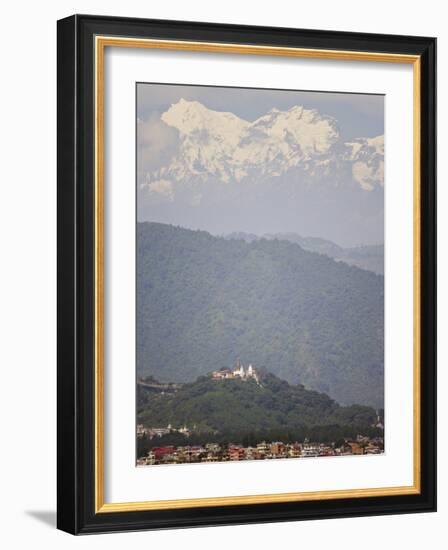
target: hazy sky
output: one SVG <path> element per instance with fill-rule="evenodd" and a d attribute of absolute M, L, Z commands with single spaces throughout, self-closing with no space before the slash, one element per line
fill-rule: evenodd
<path fill-rule="evenodd" d="M 295 232 L 302 235 L 323 237 L 344 245 L 383 243 L 383 170 L 384 96 L 327 92 L 271 90 L 139 83 L 137 89 L 137 211 L 139 221 L 157 221 L 222 234 L 238 231 L 257 233 Z"/>
<path fill-rule="evenodd" d="M 143 120 L 156 113 L 161 114 L 180 99 L 193 100 L 198 101 L 210 109 L 221 111 L 229 111 L 246 120 L 253 121 L 275 107 L 280 110 L 287 110 L 299 103 L 308 109 L 316 109 L 323 114 L 334 117 L 338 122 L 342 139 L 347 140 L 359 137 L 373 137 L 384 133 L 384 96 L 373 94 L 356 94 L 286 90 L 276 90 L 196 86 L 148 84 L 140 83 L 137 87 L 137 116 Z"/>

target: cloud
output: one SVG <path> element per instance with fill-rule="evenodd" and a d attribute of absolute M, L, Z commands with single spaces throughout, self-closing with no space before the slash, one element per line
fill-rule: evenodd
<path fill-rule="evenodd" d="M 137 176 L 139 185 L 145 184 L 148 174 L 163 164 L 169 163 L 172 158 L 177 152 L 180 144 L 178 131 L 174 128 L 169 126 L 162 121 L 159 114 L 155 112 L 150 114 L 145 120 L 137 119 Z"/>
<path fill-rule="evenodd" d="M 371 165 L 370 164 L 358 161 L 353 164 L 352 169 L 353 178 L 358 182 L 363 190 L 368 191 L 373 191 L 377 185 L 383 186 L 384 171 L 384 167 L 382 161 L 376 168 Z"/>
<path fill-rule="evenodd" d="M 350 159 L 352 163 L 352 175 L 355 181 L 357 181 L 363 190 L 368 191 L 372 191 L 379 186 L 384 187 L 384 134 L 373 138 L 361 139 L 351 143 L 346 144 L 351 150 Z"/>
<path fill-rule="evenodd" d="M 172 201 L 174 197 L 173 194 L 173 186 L 170 181 L 161 179 L 161 180 L 152 181 L 146 185 L 150 192 L 156 193 Z"/>

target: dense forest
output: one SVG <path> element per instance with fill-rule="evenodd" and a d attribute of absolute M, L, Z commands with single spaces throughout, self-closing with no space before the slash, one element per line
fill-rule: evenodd
<path fill-rule="evenodd" d="M 329 240 L 316 237 L 304 237 L 294 233 L 278 233 L 276 234 L 266 234 L 262 238 L 273 240 L 285 240 L 300 245 L 303 249 L 321 254 L 324 254 L 339 261 L 383 275 L 384 273 L 384 245 L 368 245 L 344 248 Z M 251 242 L 260 239 L 257 235 L 240 232 L 236 232 L 225 235 L 225 238 L 243 240 L 247 242 Z"/>
<path fill-rule="evenodd" d="M 194 231 L 159 223 L 139 223 L 137 227 L 137 366 L 139 376 L 152 375 L 163 381 L 188 382 L 215 369 L 232 366 L 237 357 L 269 371 L 293 384 L 299 384 L 328 394 L 339 403 L 348 404 L 358 403 L 378 407 L 383 407 L 383 315 L 384 280 L 382 276 L 337 262 L 325 255 L 307 251 L 297 244 L 283 240 L 258 239 L 252 242 L 215 237 L 204 231 Z"/>
<path fill-rule="evenodd" d="M 370 426 L 377 419 L 374 408 L 358 405 L 342 407 L 325 394 L 305 389 L 303 385 L 291 385 L 286 381 L 280 379 L 270 372 L 261 377 L 260 386 L 253 380 L 214 380 L 209 376 L 201 376 L 194 382 L 185 384 L 176 392 L 150 392 L 142 385 L 138 385 L 137 422 L 149 426 L 166 426 L 170 423 L 173 427 L 194 426 L 197 432 L 269 430 L 292 429 L 302 426 L 337 424 L 343 425 Z"/>

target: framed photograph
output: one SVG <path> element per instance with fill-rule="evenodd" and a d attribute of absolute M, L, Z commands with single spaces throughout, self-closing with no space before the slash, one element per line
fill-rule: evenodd
<path fill-rule="evenodd" d="M 76 15 L 58 22 L 58 528 L 73 534 L 434 511 L 436 507 L 436 434 L 435 59 L 435 38 L 364 34 Z"/>

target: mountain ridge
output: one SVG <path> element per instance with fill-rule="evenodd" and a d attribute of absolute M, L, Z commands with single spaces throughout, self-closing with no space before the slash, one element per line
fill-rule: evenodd
<path fill-rule="evenodd" d="M 215 237 L 204 231 L 195 231 L 163 224 L 146 222 L 137 224 L 137 367 L 139 376 L 152 375 L 164 381 L 186 382 L 211 370 L 210 366 L 221 367 L 234 361 L 239 354 L 249 357 L 258 366 L 268 368 L 278 376 L 294 384 L 301 383 L 312 389 L 328 393 L 340 403 L 359 403 L 382 407 L 383 402 L 384 360 L 383 321 L 384 279 L 379 275 L 338 262 L 326 256 L 302 249 L 299 245 L 285 241 L 258 240 L 252 243 Z"/>
<path fill-rule="evenodd" d="M 288 233 L 266 234 L 259 236 L 253 234 L 241 232 L 233 232 L 222 236 L 227 239 L 243 240 L 246 242 L 251 242 L 261 239 L 276 240 L 274 239 L 290 241 L 297 244 L 306 250 L 326 255 L 338 261 L 342 261 L 348 264 L 379 274 L 384 275 L 384 246 L 379 244 L 377 245 L 361 245 L 350 247 L 343 247 L 327 239 L 316 237 L 304 237 L 295 233 Z"/>

